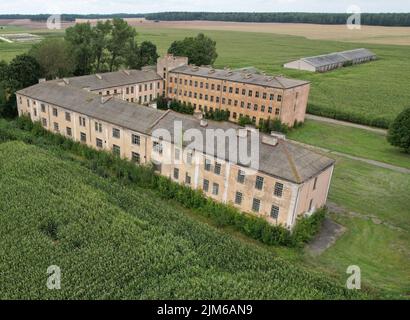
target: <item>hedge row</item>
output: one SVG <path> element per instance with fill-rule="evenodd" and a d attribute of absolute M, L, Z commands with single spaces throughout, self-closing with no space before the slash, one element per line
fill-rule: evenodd
<path fill-rule="evenodd" d="M 314 115 L 326 117 L 338 120 L 346 121 L 354 123 L 376 127 L 386 129 L 388 129 L 391 123 L 392 122 L 384 118 L 369 118 L 369 116 L 356 114 L 344 111 L 336 110 L 330 108 L 322 107 L 317 106 L 309 103 L 307 110 L 308 113 Z"/>
<path fill-rule="evenodd" d="M 299 219 L 297 225 L 292 233 L 284 227 L 271 225 L 263 219 L 246 213 L 242 213 L 232 206 L 223 204 L 206 197 L 201 191 L 192 189 L 174 182 L 168 178 L 154 174 L 152 166 L 137 166 L 131 162 L 104 151 L 97 151 L 85 145 L 46 130 L 38 123 L 32 123 L 29 118 L 21 117 L 14 121 L 0 121 L 0 141 L 16 140 L 53 150 L 62 158 L 79 162 L 97 174 L 105 178 L 114 178 L 126 184 L 133 184 L 156 191 L 159 196 L 164 199 L 175 200 L 184 207 L 195 211 L 208 218 L 220 227 L 229 226 L 246 235 L 265 244 L 298 247 L 311 240 L 319 230 L 325 215 L 325 210 L 321 210 L 309 217 Z"/>

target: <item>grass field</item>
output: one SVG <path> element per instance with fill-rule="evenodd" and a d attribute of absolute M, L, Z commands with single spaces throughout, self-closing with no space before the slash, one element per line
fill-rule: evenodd
<path fill-rule="evenodd" d="M 410 181 L 409 176 L 344 158 L 336 157 L 337 162 L 329 195 L 329 200 L 355 213 L 344 216 L 337 214 L 331 216 L 347 228 L 347 233 L 332 247 L 316 260 L 316 264 L 342 272 L 346 270 L 347 266 L 354 264 L 361 267 L 363 280 L 384 291 L 386 297 L 409 297 L 410 287 L 410 192 Z"/>
<path fill-rule="evenodd" d="M 312 81 L 312 86 L 309 103 L 313 107 L 322 108 L 350 113 L 370 120 L 379 119 L 393 120 L 400 111 L 409 106 L 410 92 L 407 87 L 410 79 L 409 46 L 403 46 L 350 43 L 324 40 L 314 40 L 301 37 L 276 34 L 247 32 L 225 31 L 216 31 L 212 30 L 204 32 L 217 41 L 217 49 L 219 56 L 216 62 L 217 67 L 229 66 L 233 68 L 249 66 L 254 66 L 271 74 L 283 74 L 287 76 Z M 282 68 L 283 63 L 302 57 L 355 48 L 363 46 L 371 49 L 379 56 L 379 60 L 371 63 L 345 68 L 324 74 L 318 74 Z M 172 41 L 197 34 L 200 30 L 161 28 L 149 26 L 136 27 L 139 41 L 148 40 L 153 41 L 158 47 L 160 53 L 164 54 L 170 45 Z M 28 47 L 11 44 L 0 43 L 0 59 L 10 60 L 16 54 L 27 51 Z M 45 36 L 61 36 L 62 32 L 51 32 L 35 30 L 33 33 Z"/>
<path fill-rule="evenodd" d="M 328 25 L 308 24 L 286 23 L 251 23 L 229 22 L 205 21 L 160 21 L 162 22 L 152 24 L 152 22 L 150 27 L 207 30 L 235 31 L 265 33 L 289 35 L 304 37 L 308 39 L 321 40 L 330 40 L 350 42 L 399 45 L 410 45 L 410 27 L 393 27 L 371 26 L 362 26 L 360 30 L 356 29 L 352 30 L 348 29 L 345 25 Z"/>
<path fill-rule="evenodd" d="M 0 299 L 39 298 L 109 299 L 120 298 L 143 299 L 274 299 L 283 298 L 298 299 L 334 299 L 360 297 L 357 293 L 342 288 L 340 280 L 333 280 L 322 273 L 307 270 L 277 257 L 272 251 L 239 240 L 214 229 L 182 213 L 178 207 L 160 200 L 153 194 L 137 187 L 126 186 L 96 176 L 75 162 L 59 159 L 50 152 L 18 142 L 7 142 L 0 145 L 0 221 L 2 256 L 0 260 L 1 278 Z M 61 290 L 47 290 L 46 285 L 46 268 L 51 265 L 58 265 L 62 271 Z"/>
<path fill-rule="evenodd" d="M 410 155 L 403 152 L 398 148 L 391 146 L 387 141 L 386 136 L 377 133 L 355 128 L 340 126 L 342 125 L 329 124 L 312 120 L 307 120 L 302 128 L 292 131 L 287 135 L 290 139 L 332 150 L 355 156 L 374 160 L 407 168 L 410 168 Z"/>

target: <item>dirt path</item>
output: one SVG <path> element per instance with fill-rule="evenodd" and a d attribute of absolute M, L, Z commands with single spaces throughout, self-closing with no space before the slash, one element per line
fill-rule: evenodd
<path fill-rule="evenodd" d="M 410 174 L 410 169 L 385 163 L 370 159 L 358 157 L 343 153 L 311 145 L 300 142 L 293 140 L 289 140 L 293 143 L 300 145 L 309 149 L 314 150 L 321 152 L 332 154 L 350 159 L 363 162 L 369 164 L 379 167 L 395 171 L 396 172 L 406 174 Z"/>
<path fill-rule="evenodd" d="M 314 115 L 308 114 L 306 114 L 306 118 L 312 120 L 314 120 L 327 123 L 340 125 L 350 127 L 361 129 L 385 135 L 387 135 L 387 130 L 378 128 L 376 128 L 364 125 L 357 124 L 345 121 L 338 120 L 330 118 L 322 117 Z"/>

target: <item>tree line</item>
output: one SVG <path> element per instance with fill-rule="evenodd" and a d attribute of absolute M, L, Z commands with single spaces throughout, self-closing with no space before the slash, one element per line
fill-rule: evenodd
<path fill-rule="evenodd" d="M 179 21 L 195 20 L 216 21 L 249 22 L 255 22 L 266 23 L 270 22 L 279 23 L 301 23 L 324 24 L 345 24 L 350 14 L 338 13 L 320 13 L 286 12 L 201 12 L 163 12 L 161 13 L 154 13 L 145 15 L 145 19 L 152 20 Z M 366 25 L 389 26 L 410 26 L 410 13 L 363 13 L 361 16 L 361 24 Z"/>

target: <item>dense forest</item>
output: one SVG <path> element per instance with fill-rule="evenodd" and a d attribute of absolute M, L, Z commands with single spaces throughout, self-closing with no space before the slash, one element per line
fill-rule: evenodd
<path fill-rule="evenodd" d="M 350 14 L 334 13 L 297 13 L 293 12 L 251 13 L 245 13 L 233 12 L 227 13 L 199 12 L 165 12 L 161 13 L 147 14 L 145 17 L 150 20 L 182 21 L 189 20 L 225 21 L 242 22 L 260 22 L 265 23 L 270 22 L 293 23 L 335 24 L 345 24 Z M 396 26 L 410 26 L 410 13 L 383 13 L 379 14 L 373 13 L 363 13 L 361 16 L 361 23 L 365 25 Z"/>

